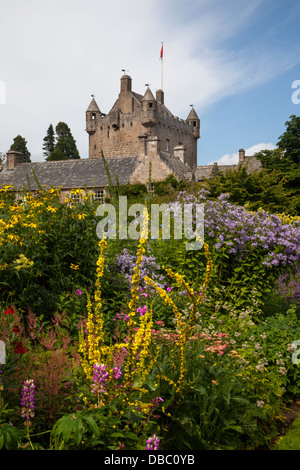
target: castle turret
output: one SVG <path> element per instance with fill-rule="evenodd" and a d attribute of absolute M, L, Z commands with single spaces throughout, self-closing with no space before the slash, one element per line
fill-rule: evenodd
<path fill-rule="evenodd" d="M 197 139 L 200 137 L 200 120 L 194 108 L 192 106 L 192 108 L 186 120 L 186 121 L 189 125 L 193 126 L 194 134 L 194 138 Z"/>
<path fill-rule="evenodd" d="M 155 126 L 157 123 L 157 102 L 153 95 L 151 91 L 148 87 L 141 102 L 142 106 L 142 125 L 147 128 L 150 127 Z"/>
<path fill-rule="evenodd" d="M 119 101 L 118 99 L 119 105 L 120 112 L 125 114 L 127 113 L 131 113 L 133 109 L 132 84 L 132 80 L 130 76 L 128 75 L 123 75 L 121 78 L 120 88 Z"/>
<path fill-rule="evenodd" d="M 93 135 L 96 131 L 97 126 L 102 115 L 102 114 L 94 98 L 93 98 L 86 112 L 86 131 L 91 135 Z"/>

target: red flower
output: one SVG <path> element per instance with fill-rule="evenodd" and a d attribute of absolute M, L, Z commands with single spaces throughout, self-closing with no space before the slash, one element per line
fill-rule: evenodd
<path fill-rule="evenodd" d="M 15 351 L 14 349 L 15 353 L 22 354 L 26 353 L 27 352 L 26 348 L 22 346 L 22 343 L 18 342 L 16 344 Z"/>
<path fill-rule="evenodd" d="M 13 307 L 8 307 L 4 312 L 5 315 L 12 314 L 14 314 L 15 313 L 13 309 L 11 308 Z"/>
<path fill-rule="evenodd" d="M 16 333 L 20 333 L 20 328 L 16 326 L 17 327 L 13 327 L 12 330 L 12 332 Z"/>

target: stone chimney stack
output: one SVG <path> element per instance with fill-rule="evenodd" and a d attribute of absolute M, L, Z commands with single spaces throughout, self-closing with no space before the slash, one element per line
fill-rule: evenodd
<path fill-rule="evenodd" d="M 120 111 L 123 113 L 131 113 L 133 109 L 132 108 L 132 102 L 133 98 L 131 90 L 132 88 L 132 80 L 130 76 L 128 75 L 123 75 L 121 78 L 120 92 L 119 97 L 119 101 Z"/>
<path fill-rule="evenodd" d="M 160 89 L 156 91 L 156 99 L 160 104 L 164 105 L 164 92 Z"/>
<path fill-rule="evenodd" d="M 245 151 L 244 149 L 240 149 L 239 152 L 239 164 L 243 164 L 245 161 Z"/>
<path fill-rule="evenodd" d="M 149 156 L 156 156 L 159 152 L 160 148 L 159 143 L 160 142 L 157 136 L 148 136 L 146 142 L 146 154 Z"/>
<path fill-rule="evenodd" d="M 123 75 L 121 78 L 121 93 L 124 92 L 130 92 L 131 90 L 132 84 L 132 80 L 130 76 L 128 75 Z"/>
<path fill-rule="evenodd" d="M 17 165 L 23 163 L 24 161 L 24 154 L 21 152 L 11 150 L 7 152 L 6 157 L 6 162 L 7 160 L 6 166 L 7 170 L 14 170 Z"/>
<path fill-rule="evenodd" d="M 185 157 L 186 149 L 184 145 L 179 145 L 175 147 L 174 148 L 174 156 L 178 158 L 184 163 L 185 163 Z"/>

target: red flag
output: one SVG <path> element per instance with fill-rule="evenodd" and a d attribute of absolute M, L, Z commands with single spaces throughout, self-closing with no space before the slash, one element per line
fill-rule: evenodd
<path fill-rule="evenodd" d="M 163 56 L 163 44 L 161 47 L 160 57 L 162 60 Z"/>

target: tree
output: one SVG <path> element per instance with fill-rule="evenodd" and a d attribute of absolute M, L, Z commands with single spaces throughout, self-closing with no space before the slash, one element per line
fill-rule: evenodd
<path fill-rule="evenodd" d="M 56 142 L 55 147 L 53 151 L 46 159 L 48 161 L 57 160 L 78 159 L 80 158 L 79 153 L 76 146 L 76 142 L 73 137 L 70 129 L 67 124 L 63 122 L 59 122 L 55 128 L 56 136 Z"/>
<path fill-rule="evenodd" d="M 285 133 L 280 136 L 277 145 L 284 153 L 285 158 L 289 159 L 296 164 L 300 164 L 300 118 L 295 115 L 291 115 L 290 120 L 285 123 L 286 129 Z"/>
<path fill-rule="evenodd" d="M 52 124 L 50 124 L 48 129 L 47 131 L 47 135 L 44 137 L 43 142 L 44 142 L 43 147 L 43 154 L 46 158 L 50 156 L 50 154 L 54 151 L 55 145 L 55 134 L 54 129 Z"/>
<path fill-rule="evenodd" d="M 30 157 L 31 155 L 27 148 L 27 142 L 20 134 L 13 139 L 13 143 L 10 148 L 10 150 L 13 150 L 21 152 L 24 154 L 24 162 L 26 162 L 30 163 L 31 161 Z"/>

